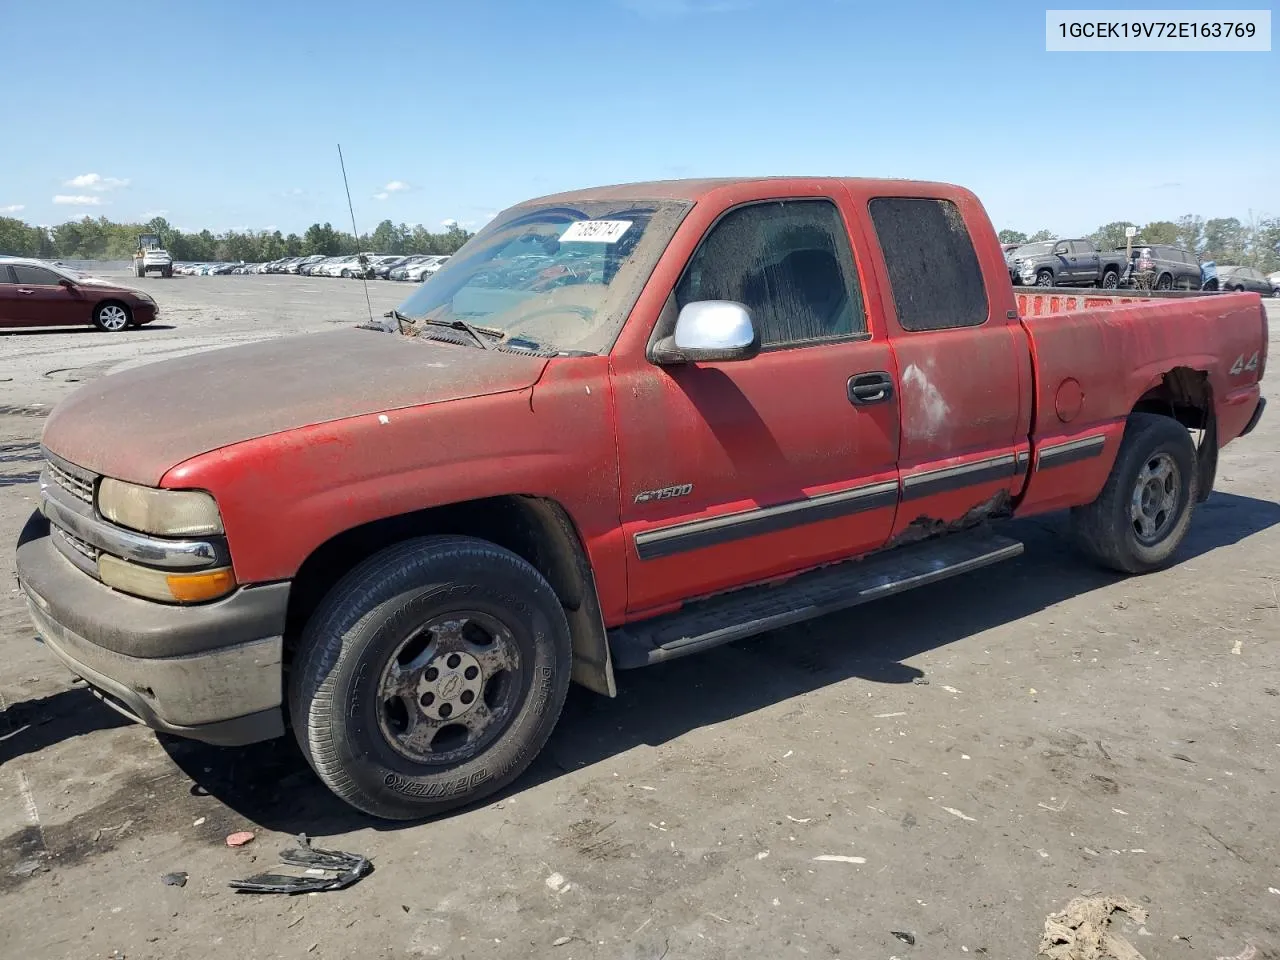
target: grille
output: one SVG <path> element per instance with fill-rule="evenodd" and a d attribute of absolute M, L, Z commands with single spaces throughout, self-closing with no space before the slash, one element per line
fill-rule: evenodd
<path fill-rule="evenodd" d="M 51 460 L 47 460 L 47 469 L 52 480 L 63 489 L 84 502 L 89 504 L 93 504 L 94 486 L 93 481 L 76 476 L 63 469 Z"/>
<path fill-rule="evenodd" d="M 84 541 L 65 530 L 59 527 L 55 528 L 58 535 L 63 538 L 67 545 L 88 559 L 96 562 L 98 555 L 98 550 L 90 544 Z"/>

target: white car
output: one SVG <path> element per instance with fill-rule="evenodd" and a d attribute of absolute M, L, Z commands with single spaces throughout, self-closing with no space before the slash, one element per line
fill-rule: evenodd
<path fill-rule="evenodd" d="M 369 268 L 360 262 L 359 255 L 327 263 L 313 272 L 313 276 L 317 274 L 330 277 L 353 278 L 360 277 Z M 373 260 L 373 254 L 364 254 L 367 263 Z"/>
<path fill-rule="evenodd" d="M 1280 270 L 1267 275 L 1267 279 L 1271 284 L 1273 291 L 1273 295 L 1280 297 Z"/>
<path fill-rule="evenodd" d="M 422 282 L 439 270 L 448 260 L 450 256 L 432 256 L 421 262 L 410 266 L 406 271 L 406 279 L 416 282 Z"/>

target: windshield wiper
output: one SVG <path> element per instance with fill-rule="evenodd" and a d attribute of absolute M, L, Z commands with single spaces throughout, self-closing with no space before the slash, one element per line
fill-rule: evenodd
<path fill-rule="evenodd" d="M 488 350 L 492 348 L 491 344 L 484 334 L 494 337 L 500 338 L 504 336 L 503 332 L 487 328 L 480 328 L 461 318 L 457 318 L 448 321 L 423 318 L 423 322 L 427 324 L 446 327 L 467 332 L 479 345 L 483 349 Z"/>
<path fill-rule="evenodd" d="M 408 317 L 393 308 L 383 315 L 397 321 L 401 333 L 405 332 L 405 326 L 416 328 L 419 323 L 463 331 L 469 334 L 481 348 L 486 350 L 493 349 L 486 336 L 502 340 L 506 335 L 503 331 L 492 328 L 476 326 L 463 319 L 443 320 L 425 317 L 416 319 Z"/>

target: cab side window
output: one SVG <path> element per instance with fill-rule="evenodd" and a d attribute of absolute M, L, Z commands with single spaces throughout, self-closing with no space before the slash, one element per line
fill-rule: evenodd
<path fill-rule="evenodd" d="M 899 323 L 906 331 L 923 331 L 982 325 L 987 320 L 989 309 L 983 275 L 969 232 L 956 205 L 950 201 L 921 198 L 877 198 L 870 201 L 869 210 L 886 264 Z"/>
<path fill-rule="evenodd" d="M 678 307 L 703 300 L 730 300 L 748 307 L 765 349 L 850 337 L 866 333 L 866 318 L 846 228 L 835 205 L 828 200 L 806 199 L 753 203 L 731 210 L 713 225 L 690 260 L 674 291 Z"/>

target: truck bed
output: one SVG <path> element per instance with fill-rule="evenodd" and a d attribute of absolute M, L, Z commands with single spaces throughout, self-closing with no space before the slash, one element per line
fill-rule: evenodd
<path fill-rule="evenodd" d="M 1176 415 L 1178 407 L 1194 406 L 1178 400 L 1189 392 L 1205 392 L 1216 417 L 1213 435 L 1219 447 L 1242 434 L 1257 407 L 1266 361 L 1267 317 L 1257 294 L 1180 292 L 1103 294 L 1080 290 L 1067 291 L 1014 288 L 1021 325 L 1027 332 L 1032 358 L 1035 389 L 1032 446 L 1038 459 L 1042 450 L 1105 443 L 1092 459 L 1080 455 L 1067 466 L 1045 472 L 1033 471 L 1021 512 L 1040 512 L 1086 501 L 1100 490 L 1120 442 L 1128 414 L 1145 403 Z"/>

